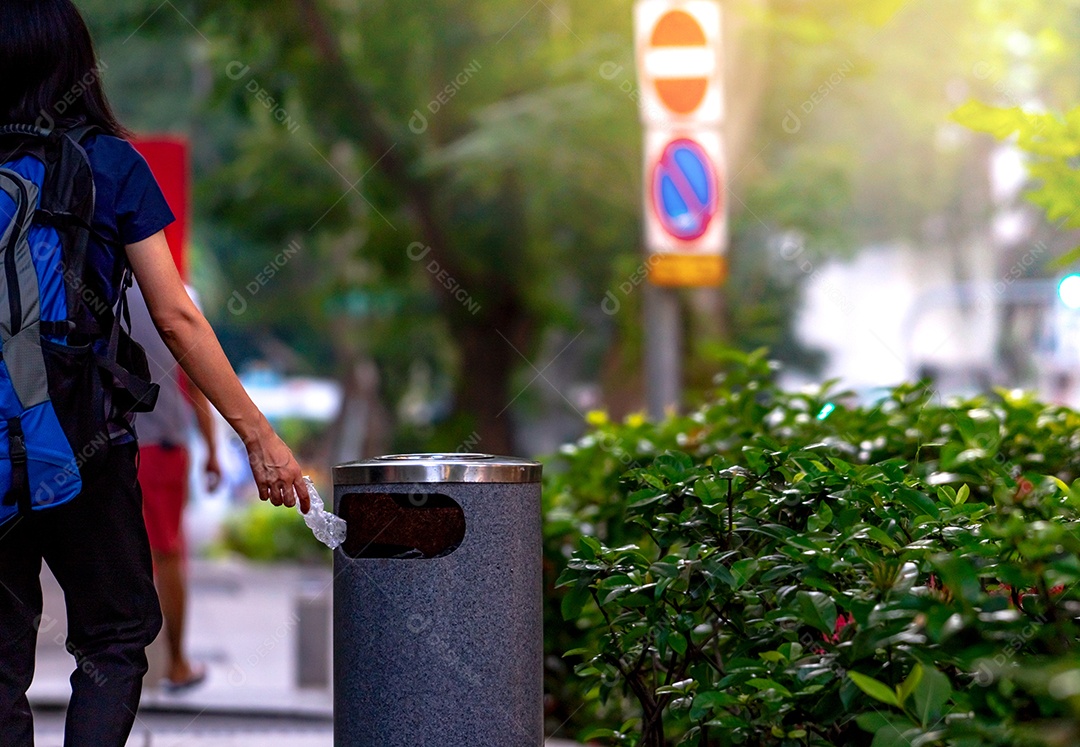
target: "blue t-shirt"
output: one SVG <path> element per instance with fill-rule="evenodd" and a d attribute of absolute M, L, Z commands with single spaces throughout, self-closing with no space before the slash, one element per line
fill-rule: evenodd
<path fill-rule="evenodd" d="M 105 135 L 96 135 L 88 138 L 83 145 L 89 159 L 94 178 L 96 198 L 93 225 L 96 231 L 114 244 L 103 244 L 92 236 L 88 244 L 87 263 L 97 274 L 109 303 L 116 303 L 119 288 L 114 287 L 118 263 L 123 261 L 123 247 L 150 237 L 174 222 L 175 218 L 157 182 L 145 160 L 128 141 Z"/>
<path fill-rule="evenodd" d="M 110 243 L 104 243 L 92 235 L 87 248 L 87 268 L 95 273 L 110 305 L 114 305 L 119 297 L 119 288 L 115 287 L 120 263 L 124 261 L 124 247 L 153 236 L 173 222 L 175 218 L 157 182 L 145 160 L 128 141 L 106 135 L 95 135 L 83 142 L 93 173 L 96 197 L 93 228 Z M 131 442 L 131 435 L 114 424 L 110 429 L 111 440 L 115 443 Z"/>

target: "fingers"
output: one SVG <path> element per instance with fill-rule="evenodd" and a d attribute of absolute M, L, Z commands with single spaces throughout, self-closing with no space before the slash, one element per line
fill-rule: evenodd
<path fill-rule="evenodd" d="M 298 500 L 303 513 L 307 513 L 310 507 L 310 497 L 306 486 L 303 481 L 303 473 L 295 458 L 284 443 L 275 435 L 268 448 L 249 446 L 249 457 L 261 500 L 268 501 L 275 506 L 296 507 Z"/>
<path fill-rule="evenodd" d="M 293 487 L 300 503 L 301 512 L 307 514 L 310 509 L 310 495 L 307 485 L 302 478 L 294 482 Z"/>
<path fill-rule="evenodd" d="M 281 481 L 278 485 L 282 499 L 284 505 L 289 508 L 295 507 L 296 503 L 296 497 L 291 485 Z"/>
<path fill-rule="evenodd" d="M 272 483 L 267 485 L 266 489 L 269 501 L 272 505 L 276 506 L 295 507 L 296 498 L 283 480 L 276 480 Z"/>
<path fill-rule="evenodd" d="M 260 500 L 267 501 L 271 499 L 271 492 L 269 484 L 261 480 L 260 479 L 257 483 L 258 492 Z"/>
<path fill-rule="evenodd" d="M 307 487 L 304 483 L 302 477 L 296 477 L 289 481 L 280 479 L 265 483 L 259 485 L 260 500 L 268 501 L 275 506 L 295 507 L 299 499 L 302 513 L 307 513 L 310 507 L 310 498 Z"/>

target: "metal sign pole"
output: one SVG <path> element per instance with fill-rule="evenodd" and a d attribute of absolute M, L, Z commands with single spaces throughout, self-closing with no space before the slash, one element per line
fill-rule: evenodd
<path fill-rule="evenodd" d="M 644 326 L 646 389 L 647 401 L 650 418 L 660 421 L 670 409 L 679 407 L 682 401 L 683 373 L 682 369 L 683 351 L 683 338 L 682 319 L 678 290 L 658 287 L 649 283 L 644 286 Z"/>
<path fill-rule="evenodd" d="M 644 291 L 644 328 L 646 397 L 650 416 L 656 420 L 682 405 L 684 334 L 679 288 L 722 286 L 726 275 L 727 213 L 722 135 L 724 96 L 721 47 L 722 13 L 716 0 L 637 0 L 634 9 L 638 78 L 641 85 L 640 116 L 645 127 L 643 172 L 644 242 L 649 259 L 649 280 Z"/>

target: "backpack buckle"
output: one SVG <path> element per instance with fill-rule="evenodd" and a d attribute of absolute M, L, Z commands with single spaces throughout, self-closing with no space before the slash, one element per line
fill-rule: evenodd
<path fill-rule="evenodd" d="M 10 445 L 10 457 L 13 465 L 21 465 L 26 463 L 27 459 L 27 455 L 24 438 L 22 434 L 12 434 L 9 439 Z"/>
<path fill-rule="evenodd" d="M 25 438 L 20 419 L 16 417 L 8 420 L 9 436 L 9 455 L 13 467 L 25 465 L 27 461 L 27 455 L 25 443 Z"/>

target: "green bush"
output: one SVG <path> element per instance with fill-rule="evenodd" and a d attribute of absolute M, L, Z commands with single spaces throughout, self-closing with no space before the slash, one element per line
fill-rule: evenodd
<path fill-rule="evenodd" d="M 272 506 L 268 503 L 256 502 L 231 515 L 225 525 L 222 537 L 214 551 L 218 554 L 237 554 L 248 559 L 260 562 L 276 562 L 295 561 L 307 563 L 332 563 L 332 553 L 316 540 L 300 515 L 294 510 Z"/>
<path fill-rule="evenodd" d="M 1080 414 L 1014 393 L 941 404 L 924 386 L 903 386 L 871 406 L 825 387 L 812 392 L 785 393 L 771 383 L 773 369 L 760 353 L 737 360 L 708 402 L 690 415 L 652 424 L 637 418 L 619 426 L 594 415 L 594 430 L 561 456 L 562 470 L 549 479 L 546 548 L 549 577 L 561 576 L 548 602 L 548 647 L 575 665 L 577 677 L 567 676 L 555 656 L 548 659 L 553 719 L 578 736 L 621 745 L 1003 745 L 1080 743 L 1080 658 L 1076 652 L 1080 570 Z"/>

